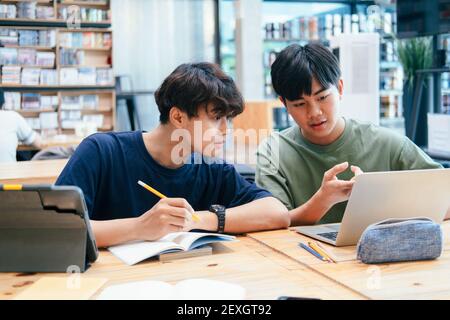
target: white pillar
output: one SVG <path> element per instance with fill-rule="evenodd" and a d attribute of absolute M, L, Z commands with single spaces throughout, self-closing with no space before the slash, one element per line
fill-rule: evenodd
<path fill-rule="evenodd" d="M 235 2 L 236 22 L 236 82 L 243 95 L 245 100 L 260 100 L 264 99 L 264 81 L 263 58 L 262 21 L 262 0 L 238 0 Z"/>

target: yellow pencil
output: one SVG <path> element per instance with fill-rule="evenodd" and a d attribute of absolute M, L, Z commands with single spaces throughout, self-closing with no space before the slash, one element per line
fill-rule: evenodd
<path fill-rule="evenodd" d="M 138 183 L 140 185 L 155 195 L 162 199 L 167 198 L 167 197 L 155 189 L 151 187 L 145 183 L 139 180 Z M 200 219 L 199 215 L 194 213 L 192 216 L 194 222 L 199 222 L 200 220 Z"/>
<path fill-rule="evenodd" d="M 327 260 L 330 262 L 334 262 L 335 263 L 336 261 L 332 259 L 326 251 L 316 243 L 314 242 L 308 242 L 308 245 L 313 249 L 319 253 L 321 255 Z"/>
<path fill-rule="evenodd" d="M 320 248 L 325 251 L 330 259 L 335 263 L 337 263 L 338 259 L 335 255 L 330 252 L 328 252 L 324 246 L 325 245 L 323 245 L 319 242 L 315 242 L 319 248 Z"/>

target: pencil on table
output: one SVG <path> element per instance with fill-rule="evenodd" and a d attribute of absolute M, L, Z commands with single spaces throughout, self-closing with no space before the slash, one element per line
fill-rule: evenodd
<path fill-rule="evenodd" d="M 325 249 L 316 242 L 308 242 L 308 245 L 313 249 L 323 256 L 326 259 L 331 262 L 336 263 L 336 262 Z"/>
<path fill-rule="evenodd" d="M 300 246 L 307 251 L 319 259 L 323 261 L 326 261 L 326 259 L 313 249 L 307 245 L 304 245 L 306 244 L 300 242 L 299 245 Z"/>
<path fill-rule="evenodd" d="M 167 198 L 167 197 L 155 189 L 143 182 L 139 180 L 138 183 L 140 185 L 155 195 L 162 199 Z M 193 213 L 192 216 L 194 222 L 199 222 L 200 220 L 200 218 L 198 214 Z"/>

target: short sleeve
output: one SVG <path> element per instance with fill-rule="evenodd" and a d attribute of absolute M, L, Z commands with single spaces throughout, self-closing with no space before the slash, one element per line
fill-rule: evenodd
<path fill-rule="evenodd" d="M 96 141 L 92 139 L 87 138 L 79 145 L 60 175 L 56 181 L 56 185 L 77 186 L 83 191 L 90 218 L 92 218 L 95 201 L 101 178 L 101 161 L 99 149 Z"/>
<path fill-rule="evenodd" d="M 36 134 L 32 129 L 30 126 L 23 117 L 16 113 L 17 117 L 17 134 L 18 140 L 28 145 L 32 144 L 35 140 L 36 138 Z"/>
<path fill-rule="evenodd" d="M 442 168 L 442 166 L 434 161 L 423 151 L 410 140 L 404 136 L 402 145 L 400 149 L 398 157 L 393 167 L 399 170 L 405 170 L 428 169 L 433 169 Z"/>
<path fill-rule="evenodd" d="M 258 187 L 255 183 L 251 183 L 241 176 L 236 170 L 234 166 L 226 163 L 223 167 L 222 176 L 222 182 L 220 190 L 221 198 L 221 204 L 229 208 L 239 206 L 253 201 L 259 199 L 272 196 L 270 192 Z"/>
<path fill-rule="evenodd" d="M 277 143 L 277 139 L 270 137 L 262 142 L 257 151 L 256 181 L 257 185 L 269 191 L 278 199 L 290 210 L 294 208 L 294 202 L 289 187 L 285 178 L 280 170 L 280 157 L 278 152 L 273 152 L 275 143 Z"/>

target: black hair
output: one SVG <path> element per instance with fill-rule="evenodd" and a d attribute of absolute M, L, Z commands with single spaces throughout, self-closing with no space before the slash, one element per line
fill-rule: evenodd
<path fill-rule="evenodd" d="M 202 107 L 206 109 L 208 104 L 212 104 L 212 112 L 219 117 L 225 116 L 229 118 L 232 118 L 243 112 L 244 106 L 243 98 L 231 77 L 227 76 L 217 65 L 210 63 L 195 63 L 191 64 L 183 64 L 179 66 L 164 80 L 162 84 L 155 93 L 155 97 L 156 103 L 160 112 L 160 121 L 163 125 L 168 122 L 170 109 L 175 106 L 186 113 L 191 118 L 198 115 L 198 108 Z"/>
<path fill-rule="evenodd" d="M 292 101 L 297 100 L 305 94 L 311 96 L 313 78 L 318 81 L 323 88 L 327 88 L 333 85 L 338 86 L 341 75 L 338 59 L 328 48 L 318 43 L 310 43 L 304 46 L 293 44 L 281 51 L 272 65 L 271 70 L 272 85 L 277 95 L 285 99 Z"/>
<path fill-rule="evenodd" d="M 5 102 L 4 92 L 2 88 L 0 88 L 0 110 L 3 109 Z"/>

